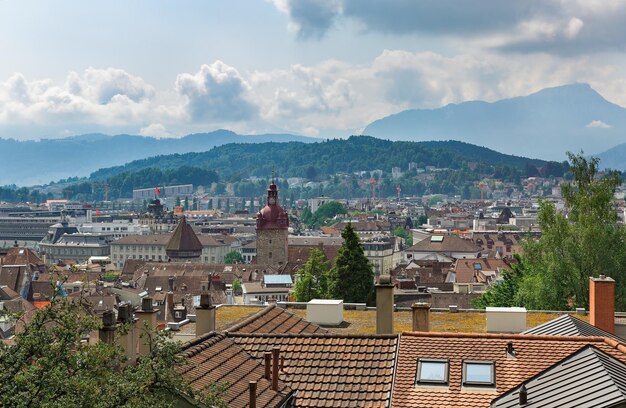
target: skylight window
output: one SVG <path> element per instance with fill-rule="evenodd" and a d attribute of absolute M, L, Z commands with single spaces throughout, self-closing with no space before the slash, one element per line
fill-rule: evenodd
<path fill-rule="evenodd" d="M 418 362 L 416 383 L 421 384 L 448 384 L 448 377 L 449 365 L 448 360 L 434 359 L 419 359 Z"/>
<path fill-rule="evenodd" d="M 463 361 L 463 385 L 474 386 L 495 386 L 495 367 L 494 362 L 488 361 Z"/>

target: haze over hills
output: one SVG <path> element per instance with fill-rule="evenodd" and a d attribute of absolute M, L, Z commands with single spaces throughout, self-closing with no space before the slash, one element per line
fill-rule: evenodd
<path fill-rule="evenodd" d="M 505 153 L 561 161 L 566 159 L 565 151 L 579 152 L 582 148 L 586 154 L 597 154 L 626 141 L 626 109 L 607 101 L 587 84 L 574 84 L 551 88 L 547 88 L 530 95 L 497 101 L 492 103 L 475 101 L 452 104 L 436 109 L 418 109 L 405 111 L 375 121 L 365 128 L 364 134 L 395 140 L 456 140 L 487 147 Z"/>
<path fill-rule="evenodd" d="M 2 155 L 0 162 L 0 185 L 12 184 L 25 185 L 40 184 L 69 177 L 86 176 L 99 168 L 120 165 L 135 160 L 158 155 L 176 153 L 200 152 L 209 150 L 213 147 L 229 143 L 254 143 L 290 141 L 311 142 L 319 139 L 287 134 L 240 135 L 227 130 L 217 130 L 209 133 L 190 134 L 181 138 L 156 138 L 124 134 L 112 136 L 100 134 L 90 134 L 58 139 L 45 139 L 38 141 L 18 141 L 11 139 L 0 139 L 0 151 Z"/>

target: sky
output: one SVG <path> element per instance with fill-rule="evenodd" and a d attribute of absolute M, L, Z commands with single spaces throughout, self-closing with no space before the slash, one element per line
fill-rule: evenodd
<path fill-rule="evenodd" d="M 290 133 L 319 137 L 342 137 L 359 133 L 372 121 L 406 109 L 434 108 L 470 100 L 490 101 L 533 93 L 543 88 L 578 82 L 588 83 L 608 100 L 626 107 L 626 1 L 602 0 L 476 0 L 472 1 L 454 0 L 172 0 L 98 1 L 0 0 L 0 137 L 22 139 L 56 138 L 88 133 L 126 133 L 160 137 L 172 137 L 224 128 L 245 134 Z"/>

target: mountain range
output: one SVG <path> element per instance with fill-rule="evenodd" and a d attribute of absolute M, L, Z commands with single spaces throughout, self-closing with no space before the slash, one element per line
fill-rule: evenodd
<path fill-rule="evenodd" d="M 366 127 L 362 133 L 383 139 L 413 141 L 438 141 L 455 140 L 513 155 L 560 161 L 566 160 L 565 151 L 579 152 L 582 148 L 585 153 L 600 156 L 602 166 L 626 171 L 626 134 L 626 109 L 607 101 L 587 84 L 573 84 L 542 90 L 531 95 L 491 102 L 474 101 L 448 105 L 437 109 L 418 109 L 404 111 L 375 121 Z M 240 135 L 227 130 L 217 130 L 212 132 L 192 134 L 177 139 L 165 138 L 160 139 L 126 134 L 118 135 L 89 134 L 59 139 L 45 139 L 38 141 L 19 141 L 12 139 L 0 139 L 0 185 L 12 184 L 23 185 L 41 184 L 70 177 L 84 177 L 98 169 L 122 165 L 133 161 L 161 155 L 208 151 L 214 147 L 232 143 L 297 142 L 311 143 L 322 139 L 289 134 Z"/>
<path fill-rule="evenodd" d="M 2 160 L 0 160 L 0 185 L 14 184 L 23 185 L 41 184 L 70 177 L 85 176 L 100 168 L 121 165 L 139 159 L 165 154 L 207 151 L 214 147 L 230 143 L 253 143 L 298 141 L 308 143 L 319 139 L 295 135 L 285 134 L 241 135 L 227 130 L 218 130 L 208 133 L 191 134 L 178 139 L 166 138 L 159 139 L 150 137 L 123 134 L 119 135 L 90 134 L 58 139 L 45 139 L 38 141 L 19 141 L 12 139 L 0 139 L 0 149 Z"/>
<path fill-rule="evenodd" d="M 492 102 L 474 101 L 452 104 L 436 109 L 421 109 L 407 110 L 375 121 L 364 129 L 364 134 L 394 140 L 424 141 L 429 140 L 457 140 L 490 148 L 505 153 L 561 161 L 566 159 L 566 151 L 578 152 L 582 149 L 585 154 L 598 154 L 626 141 L 626 109 L 608 101 L 587 84 L 573 84 L 552 88 L 547 88 L 530 95 Z"/>

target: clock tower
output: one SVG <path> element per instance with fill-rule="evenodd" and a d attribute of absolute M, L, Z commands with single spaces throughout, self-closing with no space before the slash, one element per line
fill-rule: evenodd
<path fill-rule="evenodd" d="M 256 222 L 257 250 L 256 263 L 268 265 L 279 266 L 286 264 L 288 257 L 288 233 L 289 219 L 287 214 L 283 208 L 279 206 L 278 197 L 278 190 L 276 184 L 272 181 L 267 191 L 267 205 L 257 213 Z"/>

